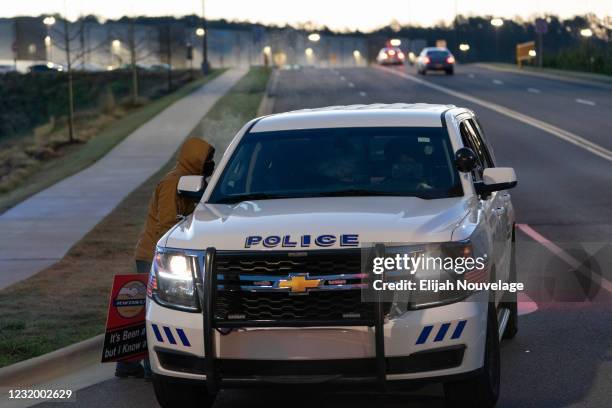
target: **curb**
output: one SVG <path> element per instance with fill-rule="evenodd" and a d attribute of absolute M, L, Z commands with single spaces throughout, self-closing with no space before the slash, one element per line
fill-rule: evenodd
<path fill-rule="evenodd" d="M 0 368 L 0 387 L 29 386 L 46 383 L 53 379 L 72 373 L 77 370 L 92 364 L 99 363 L 105 335 L 103 334 L 34 358 L 16 363 L 6 367 Z"/>
<path fill-rule="evenodd" d="M 600 80 L 596 78 L 587 78 L 570 75 L 572 74 L 567 74 L 551 72 L 540 72 L 516 68 L 514 67 L 506 67 L 483 63 L 474 63 L 470 65 L 482 68 L 499 71 L 520 74 L 525 75 L 568 82 L 571 83 L 604 87 L 612 90 L 612 82 L 610 81 Z"/>
<path fill-rule="evenodd" d="M 274 69 L 271 75 L 257 112 L 257 117 L 265 116 L 269 115 L 273 113 L 274 104 L 276 95 L 276 89 L 278 81 L 278 70 Z"/>

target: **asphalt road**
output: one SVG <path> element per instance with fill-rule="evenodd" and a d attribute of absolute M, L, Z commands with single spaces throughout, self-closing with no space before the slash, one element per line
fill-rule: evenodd
<path fill-rule="evenodd" d="M 554 242 L 575 260 L 584 261 L 586 254 L 579 248 L 608 244 L 596 257 L 605 280 L 612 281 L 612 252 L 609 245 L 612 235 L 612 163 L 540 129 L 489 109 L 378 68 L 306 69 L 281 71 L 275 104 L 276 112 L 329 105 L 364 103 L 421 102 L 453 104 L 475 109 L 495 150 L 498 165 L 515 167 L 520 185 L 512 194 L 519 224 L 526 224 L 541 237 Z M 543 262 L 542 268 L 562 282 L 590 290 L 594 301 L 577 302 L 582 298 L 556 298 L 544 301 L 531 293 L 536 302 L 523 304 L 519 333 L 515 339 L 502 342 L 502 391 L 498 407 L 609 407 L 612 391 L 612 307 L 610 292 L 580 277 L 568 263 L 553 254 L 532 237 L 520 232 L 518 238 L 527 255 L 519 259 L 519 280 L 528 279 L 536 261 Z M 578 84 L 490 70 L 473 66 L 458 67 L 454 76 L 428 75 L 419 79 L 497 104 L 564 129 L 612 150 L 612 92 L 603 86 Z M 338 407 L 443 407 L 441 387 L 431 386 L 418 392 L 386 395 L 364 394 L 331 394 L 287 395 L 266 392 L 230 391 L 222 392 L 215 407 L 333 406 Z M 112 406 L 139 407 L 156 406 L 150 383 L 133 380 L 110 380 L 78 392 L 76 407 Z M 392 68 L 416 77 L 412 69 Z M 524 306 L 532 305 L 530 314 Z"/>

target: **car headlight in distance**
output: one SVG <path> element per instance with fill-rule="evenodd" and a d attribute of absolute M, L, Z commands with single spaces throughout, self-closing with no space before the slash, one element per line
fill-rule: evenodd
<path fill-rule="evenodd" d="M 425 244 L 402 246 L 391 246 L 386 248 L 386 257 L 407 254 L 411 257 L 421 257 L 423 262 L 427 261 L 427 265 L 423 264 L 410 277 L 405 273 L 391 275 L 395 279 L 410 279 L 415 281 L 418 290 L 406 292 L 405 298 L 395 300 L 406 305 L 407 309 L 420 309 L 458 302 L 464 299 L 474 292 L 457 289 L 456 282 L 462 280 L 471 281 L 472 276 L 484 277 L 487 266 L 480 268 L 470 265 L 466 267 L 465 260 L 470 258 L 487 257 L 480 254 L 474 254 L 472 243 L 468 240 L 462 241 Z M 449 281 L 454 284 L 455 290 L 435 290 L 437 281 L 440 285 Z M 421 281 L 425 281 L 426 289 L 420 291 Z M 454 265 L 452 269 L 445 268 L 450 264 Z"/>
<path fill-rule="evenodd" d="M 188 256 L 184 252 L 177 250 L 168 250 L 158 248 L 155 255 L 149 283 L 148 292 L 153 299 L 162 305 L 172 307 L 196 311 L 198 309 L 198 305 L 194 280 L 197 258 L 193 256 Z"/>

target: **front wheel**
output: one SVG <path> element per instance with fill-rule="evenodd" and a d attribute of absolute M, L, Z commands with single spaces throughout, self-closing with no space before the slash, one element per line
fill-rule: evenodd
<path fill-rule="evenodd" d="M 481 373 L 474 377 L 464 380 L 445 383 L 444 386 L 446 405 L 450 407 L 490 408 L 494 407 L 499 397 L 500 387 L 500 357 L 497 315 L 495 309 L 494 303 L 489 304 L 487 323 L 487 334 L 485 344 L 485 351 L 484 365 Z"/>
<path fill-rule="evenodd" d="M 163 408 L 197 408 L 209 408 L 213 406 L 216 396 L 208 393 L 205 385 L 195 385 L 176 382 L 163 376 L 153 375 L 153 385 L 155 394 L 159 405 Z"/>

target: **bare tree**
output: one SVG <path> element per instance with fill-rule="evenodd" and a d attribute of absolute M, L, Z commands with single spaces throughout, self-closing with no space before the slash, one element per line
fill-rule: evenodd
<path fill-rule="evenodd" d="M 138 103 L 139 91 L 139 63 L 154 54 L 154 50 L 150 48 L 152 30 L 148 28 L 145 30 L 137 30 L 135 18 L 130 18 L 128 21 L 127 30 L 123 30 L 114 33 L 114 37 L 119 38 L 126 44 L 129 52 L 130 69 L 132 78 L 131 95 L 132 104 L 135 105 Z"/>
<path fill-rule="evenodd" d="M 172 91 L 172 34 L 171 25 L 169 22 L 166 26 L 166 32 L 165 45 L 166 57 L 168 66 L 167 75 L 167 82 L 168 92 Z"/>
<path fill-rule="evenodd" d="M 72 54 L 73 50 L 71 46 L 80 35 L 80 30 L 71 30 L 77 32 L 71 32 L 70 22 L 64 16 L 62 19 L 62 30 L 57 33 L 59 38 L 62 38 L 62 42 L 56 42 L 55 46 L 57 47 L 65 52 L 68 95 L 68 121 L 69 143 L 74 143 L 76 140 L 74 125 L 74 101 L 73 78 L 73 69 L 74 55 Z"/>
<path fill-rule="evenodd" d="M 99 44 L 94 48 L 86 47 L 85 42 L 85 24 L 83 18 L 80 19 L 78 24 L 71 25 L 70 21 L 66 18 L 62 16 L 61 21 L 62 21 L 61 28 L 54 28 L 55 36 L 61 40 L 55 42 L 55 46 L 65 53 L 68 96 L 68 123 L 69 143 L 73 143 L 77 141 L 74 122 L 75 110 L 73 79 L 74 66 L 84 59 L 87 54 L 92 52 L 103 46 L 103 43 Z M 80 46 L 76 46 L 77 39 L 79 40 Z"/>

